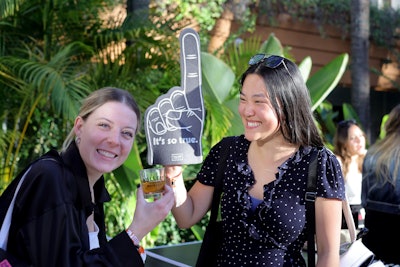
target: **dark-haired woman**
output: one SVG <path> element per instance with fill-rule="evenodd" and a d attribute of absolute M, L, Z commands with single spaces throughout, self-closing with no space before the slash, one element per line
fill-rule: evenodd
<path fill-rule="evenodd" d="M 295 63 L 282 57 L 259 54 L 250 59 L 249 66 L 241 78 L 240 102 L 238 109 L 244 128 L 244 135 L 232 137 L 223 178 L 223 194 L 221 200 L 221 213 L 223 232 L 223 243 L 220 248 L 215 266 L 270 266 L 305 267 L 306 263 L 302 256 L 302 249 L 307 237 L 309 223 L 306 219 L 305 195 L 311 155 L 321 148 L 317 161 L 317 193 L 315 202 L 316 240 L 318 249 L 317 266 L 339 266 L 339 253 L 342 201 L 344 194 L 344 183 L 339 162 L 333 153 L 324 147 L 313 117 L 309 92 L 298 68 Z M 210 208 L 215 184 L 219 158 L 222 152 L 220 142 L 211 149 L 204 162 L 193 187 L 187 192 L 182 178 L 180 166 L 167 166 L 167 176 L 174 187 L 176 205 L 172 212 L 179 226 L 185 228 L 190 227 L 199 221 Z"/>

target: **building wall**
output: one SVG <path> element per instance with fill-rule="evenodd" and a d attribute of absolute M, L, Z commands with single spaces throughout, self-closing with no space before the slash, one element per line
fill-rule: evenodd
<path fill-rule="evenodd" d="M 328 26 L 323 27 L 324 32 L 322 33 L 318 30 L 317 25 L 309 21 L 295 21 L 288 15 L 280 15 L 277 19 L 277 26 L 270 26 L 266 17 L 259 16 L 255 32 L 251 33 L 246 33 L 241 37 L 244 39 L 253 35 L 260 36 L 262 41 L 266 41 L 272 32 L 281 42 L 283 46 L 291 47 L 291 52 L 299 63 L 307 56 L 311 57 L 313 63 L 312 74 L 342 53 L 346 53 L 350 54 L 351 48 L 351 44 L 349 39 L 344 37 L 347 35 L 336 28 Z M 369 62 L 370 68 L 385 72 L 385 76 L 395 80 L 399 81 L 399 71 L 397 67 L 394 63 L 388 64 L 382 64 L 389 61 L 391 56 L 387 49 L 370 44 L 369 55 Z M 370 84 L 372 88 L 379 91 L 394 90 L 392 84 L 387 78 L 371 73 L 370 78 Z M 351 80 L 350 71 L 347 69 L 340 82 L 341 86 L 351 87 Z M 238 29 L 238 25 L 233 24 L 232 29 L 232 33 Z"/>

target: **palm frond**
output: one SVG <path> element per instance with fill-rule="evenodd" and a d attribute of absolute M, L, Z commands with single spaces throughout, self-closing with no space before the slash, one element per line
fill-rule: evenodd
<path fill-rule="evenodd" d="M 85 70 L 77 60 L 81 52 L 87 53 L 87 47 L 77 43 L 73 43 L 60 50 L 49 62 L 41 61 L 32 61 L 31 59 L 8 57 L 4 60 L 9 67 L 13 70 L 15 76 L 26 84 L 33 88 L 34 92 L 25 92 L 34 95 L 40 93 L 49 98 L 53 106 L 58 114 L 63 116 L 68 119 L 72 119 L 77 113 L 80 100 L 90 92 L 90 87 L 85 76 Z"/>

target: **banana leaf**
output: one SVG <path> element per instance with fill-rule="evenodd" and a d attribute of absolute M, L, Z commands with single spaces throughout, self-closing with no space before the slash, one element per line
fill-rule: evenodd
<path fill-rule="evenodd" d="M 346 69 L 348 63 L 349 57 L 348 53 L 344 53 L 335 58 L 326 65 L 317 71 L 313 76 L 308 79 L 306 83 L 309 89 L 312 103 L 312 110 L 315 110 L 327 97 L 337 85 L 342 77 Z"/>

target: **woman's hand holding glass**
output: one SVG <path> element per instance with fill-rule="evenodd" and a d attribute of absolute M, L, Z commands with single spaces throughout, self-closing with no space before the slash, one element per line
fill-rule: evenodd
<path fill-rule="evenodd" d="M 134 233 L 139 240 L 140 240 L 146 235 L 162 221 L 164 220 L 167 215 L 168 215 L 174 204 L 174 195 L 173 191 L 171 187 L 165 184 L 165 189 L 162 197 L 152 202 L 146 201 L 142 188 L 138 188 L 137 192 L 136 207 L 134 214 L 133 220 L 131 224 L 128 228 L 130 230 Z"/>

